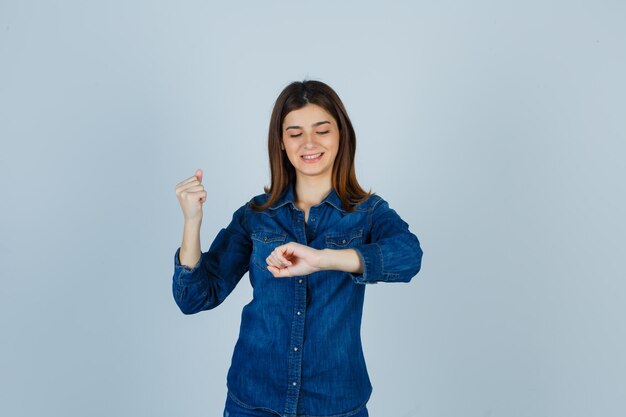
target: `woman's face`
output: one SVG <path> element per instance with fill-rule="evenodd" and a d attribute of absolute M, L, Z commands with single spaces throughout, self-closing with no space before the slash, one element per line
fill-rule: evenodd
<path fill-rule="evenodd" d="M 302 175 L 323 177 L 332 175 L 332 167 L 339 148 L 339 130 L 335 119 L 320 106 L 310 103 L 299 109 L 292 111 L 285 116 L 282 128 L 282 145 L 287 154 L 288 158 L 294 167 L 298 176 Z M 309 155 L 315 158 L 304 158 Z"/>

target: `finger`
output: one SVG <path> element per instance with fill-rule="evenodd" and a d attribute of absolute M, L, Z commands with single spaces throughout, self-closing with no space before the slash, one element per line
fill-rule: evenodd
<path fill-rule="evenodd" d="M 191 191 L 192 192 L 203 190 L 204 190 L 204 186 L 200 184 L 197 180 L 193 180 L 193 181 L 187 184 L 185 184 L 181 186 L 176 189 L 176 193 L 177 195 L 181 195 L 185 192 Z"/>
<path fill-rule="evenodd" d="M 283 255 L 292 256 L 295 252 L 295 247 L 286 246 L 283 252 L 285 254 Z"/>
<path fill-rule="evenodd" d="M 285 265 L 292 265 L 292 262 L 285 258 L 284 254 L 282 253 L 287 251 L 287 247 L 283 252 L 283 250 L 276 248 L 278 249 L 276 253 L 279 260 L 281 262 Z"/>
<path fill-rule="evenodd" d="M 181 192 L 183 191 L 188 192 L 195 192 L 204 190 L 204 186 L 200 184 L 196 185 L 191 185 L 186 188 L 182 189 Z"/>
<path fill-rule="evenodd" d="M 282 267 L 286 267 L 290 265 L 292 265 L 292 263 L 283 257 L 278 249 L 277 249 L 273 251 L 271 255 L 270 255 L 277 265 L 279 265 Z"/>
<path fill-rule="evenodd" d="M 288 266 L 283 265 L 279 262 L 277 262 L 271 255 L 269 256 L 268 256 L 266 260 L 269 265 L 267 266 L 273 268 L 276 272 L 282 276 L 283 272 L 288 270 Z"/>
<path fill-rule="evenodd" d="M 268 269 L 272 274 L 275 278 L 289 277 L 290 275 L 288 269 L 280 269 L 276 267 L 272 266 L 267 266 Z"/>
<path fill-rule="evenodd" d="M 190 182 L 176 186 L 176 194 L 178 195 L 192 187 L 196 186 L 201 185 L 194 176 L 194 179 Z"/>
<path fill-rule="evenodd" d="M 268 256 L 267 263 L 278 268 L 280 268 L 284 267 L 284 266 L 277 258 L 275 253 L 273 253 Z"/>
<path fill-rule="evenodd" d="M 195 173 L 195 175 L 200 183 L 202 182 L 203 173 L 201 169 L 197 169 Z"/>
<path fill-rule="evenodd" d="M 176 185 L 176 189 L 177 188 L 181 186 L 189 183 L 193 181 L 197 181 L 199 179 L 194 175 L 180 182 Z"/>
<path fill-rule="evenodd" d="M 185 191 L 186 192 L 182 192 L 180 196 L 182 200 L 188 200 L 195 201 L 204 202 L 206 198 L 206 191 L 189 192 Z"/>

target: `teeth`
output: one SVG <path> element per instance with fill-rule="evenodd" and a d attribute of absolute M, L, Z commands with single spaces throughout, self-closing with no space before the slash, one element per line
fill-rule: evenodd
<path fill-rule="evenodd" d="M 320 153 L 313 155 L 304 155 L 303 158 L 308 159 L 314 159 L 320 156 L 322 154 Z"/>

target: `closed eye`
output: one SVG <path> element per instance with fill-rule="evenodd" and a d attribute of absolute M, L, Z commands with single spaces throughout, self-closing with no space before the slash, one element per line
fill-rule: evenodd
<path fill-rule="evenodd" d="M 293 138 L 301 136 L 303 134 L 301 133 L 295 135 L 291 135 L 289 136 Z M 325 134 L 329 133 L 331 131 L 325 131 L 323 132 L 317 132 L 317 133 L 322 135 Z"/>

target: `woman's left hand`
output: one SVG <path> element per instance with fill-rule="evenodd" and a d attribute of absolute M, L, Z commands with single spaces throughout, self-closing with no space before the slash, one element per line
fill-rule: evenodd
<path fill-rule="evenodd" d="M 276 248 L 266 259 L 268 266 L 267 268 L 272 274 L 276 278 L 297 276 L 310 274 L 321 270 L 320 263 L 322 255 L 322 250 L 318 250 L 295 242 L 289 242 Z"/>

